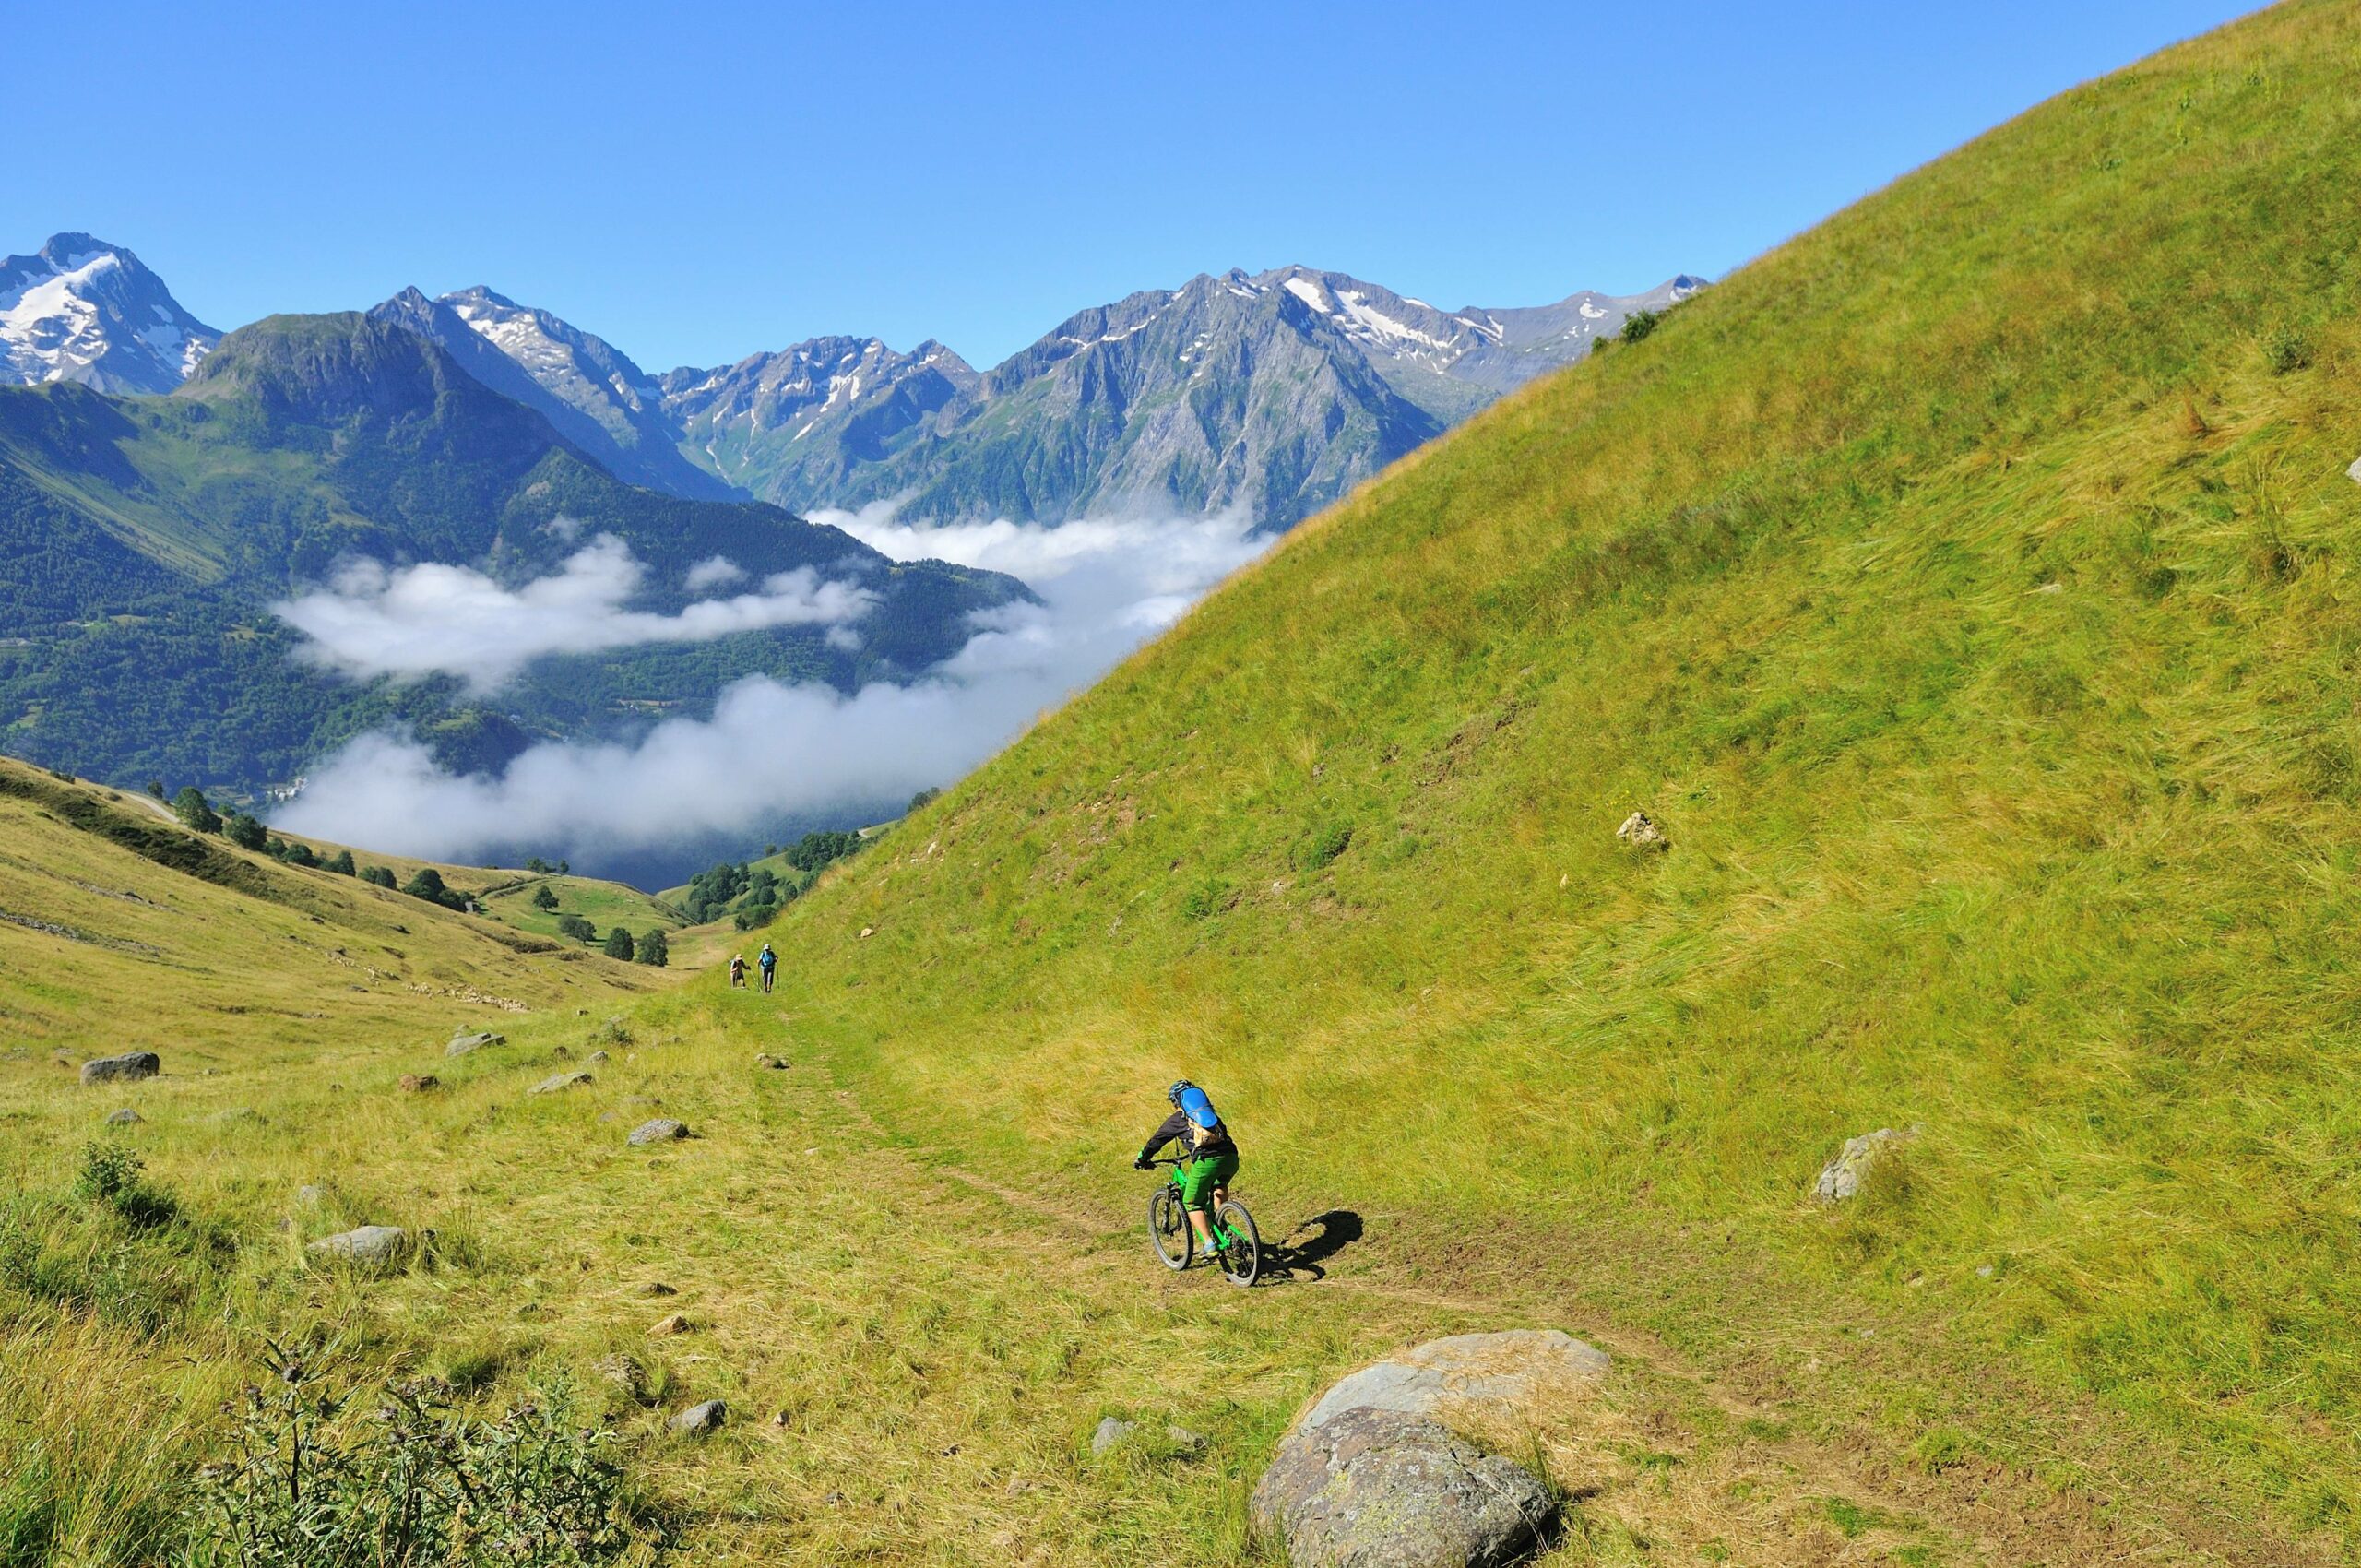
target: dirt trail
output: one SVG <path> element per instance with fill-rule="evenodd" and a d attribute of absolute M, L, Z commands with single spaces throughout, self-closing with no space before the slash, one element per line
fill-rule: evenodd
<path fill-rule="evenodd" d="M 2137 1510 L 2105 1464 L 2104 1444 L 2058 1457 L 2087 1477 L 2080 1489 L 1966 1455 L 1915 1466 L 1898 1456 L 1899 1440 L 1869 1441 L 1841 1429 L 1814 1432 L 1809 1399 L 1770 1392 L 1767 1372 L 1748 1390 L 1700 1369 L 1652 1335 L 1575 1312 L 1548 1272 L 1530 1273 L 1499 1291 L 1441 1289 L 1405 1279 L 1401 1262 L 1368 1256 L 1347 1258 L 1274 1287 L 1346 1293 L 1431 1312 L 1437 1334 L 1480 1325 L 1557 1323 L 1611 1352 L 1619 1366 L 1598 1407 L 1545 1440 L 1553 1471 L 1580 1502 L 1579 1539 L 1566 1547 L 1569 1562 L 1608 1553 L 1616 1539 L 1683 1544 L 1709 1559 L 1802 1567 L 1862 1563 L 2162 1564 L 2284 1568 L 2334 1562 L 2334 1554 L 2307 1542 L 2258 1538 L 2168 1500 Z M 1136 1217 L 999 1182 L 958 1164 L 956 1148 L 902 1147 L 911 1172 L 990 1198 L 1054 1226 L 1091 1250 L 1118 1259 Z M 855 1124 L 884 1143 L 892 1135 L 847 1088 L 834 1087 L 831 1097 Z M 2058 1425 L 2087 1430 L 2093 1413 L 2074 1409 Z M 1157 1284 L 1139 1239 L 1142 1288 Z M 1311 1222 L 1274 1240 L 1282 1255 Z"/>

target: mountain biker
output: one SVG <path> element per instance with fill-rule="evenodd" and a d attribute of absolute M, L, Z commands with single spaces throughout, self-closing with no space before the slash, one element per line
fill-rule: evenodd
<path fill-rule="evenodd" d="M 1178 1171 L 1182 1200 L 1203 1253 L 1209 1256 L 1217 1253 L 1209 1231 L 1210 1209 L 1228 1199 L 1228 1185 L 1239 1170 L 1239 1150 L 1205 1091 L 1183 1078 L 1169 1087 L 1168 1099 L 1175 1109 L 1145 1145 L 1135 1161 L 1135 1169 L 1150 1170 L 1155 1155 L 1168 1144 L 1179 1141 L 1184 1153 Z"/>
<path fill-rule="evenodd" d="M 762 947 L 757 959 L 761 973 L 762 989 L 766 994 L 772 991 L 777 957 L 770 944 L 766 942 Z"/>

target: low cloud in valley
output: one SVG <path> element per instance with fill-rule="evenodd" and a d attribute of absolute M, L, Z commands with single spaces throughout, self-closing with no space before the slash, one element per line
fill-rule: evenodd
<path fill-rule="evenodd" d="M 951 658 L 909 684 L 872 683 L 852 694 L 757 677 L 738 682 L 722 693 L 710 719 L 667 719 L 630 743 L 548 742 L 531 748 L 496 779 L 447 775 L 416 740 L 394 732 L 362 736 L 326 763 L 273 821 L 291 830 L 398 852 L 466 861 L 495 847 L 568 854 L 582 863 L 760 834 L 771 824 L 879 808 L 962 775 L 1019 733 L 1038 715 L 1097 677 L 1267 545 L 1241 517 L 1074 522 L 1054 529 L 1003 522 L 930 529 L 901 523 L 884 507 L 817 516 L 898 559 L 933 558 L 1012 573 L 1029 582 L 1044 602 L 1006 606 L 976 617 L 970 639 Z M 343 638 L 334 660 L 348 669 L 397 671 L 382 647 L 450 647 L 450 633 L 373 643 L 350 627 L 411 627 L 406 614 L 352 615 L 326 626 Z M 472 669 L 512 671 L 531 657 L 488 638 Z M 616 601 L 587 593 L 593 626 L 621 629 Z M 347 600 L 369 609 L 388 596 L 364 592 Z"/>

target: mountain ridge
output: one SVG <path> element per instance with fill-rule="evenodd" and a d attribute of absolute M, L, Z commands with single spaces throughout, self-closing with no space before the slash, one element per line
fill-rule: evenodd
<path fill-rule="evenodd" d="M 108 393 L 168 392 L 193 370 L 222 335 L 184 311 L 165 284 L 129 250 L 77 232 L 55 233 L 37 254 L 0 258 L 0 384 L 68 380 Z"/>

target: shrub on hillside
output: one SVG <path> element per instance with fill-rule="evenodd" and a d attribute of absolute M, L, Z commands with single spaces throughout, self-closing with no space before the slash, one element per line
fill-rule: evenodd
<path fill-rule="evenodd" d="M 408 896 L 463 912 L 469 909 L 470 901 L 466 895 L 448 888 L 438 871 L 432 867 L 421 867 L 400 890 Z"/>
<path fill-rule="evenodd" d="M 579 914 L 567 913 L 559 915 L 556 923 L 559 933 L 587 944 L 596 940 L 596 930 L 592 922 Z"/>
<path fill-rule="evenodd" d="M 391 869 L 379 865 L 372 865 L 362 870 L 360 873 L 361 880 L 371 885 L 392 890 L 397 885 L 395 876 Z"/>
<path fill-rule="evenodd" d="M 733 916 L 733 923 L 736 930 L 742 932 L 752 931 L 766 924 L 776 917 L 777 909 L 776 905 L 756 903 L 741 908 Z"/>
<path fill-rule="evenodd" d="M 222 826 L 221 818 L 202 792 L 196 786 L 184 786 L 173 799 L 172 809 L 183 824 L 196 831 L 206 833 L 219 832 Z"/>
<path fill-rule="evenodd" d="M 223 830 L 224 836 L 239 847 L 252 850 L 263 849 L 267 840 L 267 830 L 259 820 L 244 813 L 233 811 L 226 816 Z"/>
<path fill-rule="evenodd" d="M 1623 342 L 1635 343 L 1643 340 L 1652 334 L 1662 319 L 1659 313 L 1643 309 L 1626 317 L 1621 326 L 1619 336 Z"/>
<path fill-rule="evenodd" d="M 355 863 L 353 856 L 349 849 L 343 849 L 324 863 L 324 869 L 334 873 L 350 876 L 355 875 Z"/>
<path fill-rule="evenodd" d="M 604 945 L 604 951 L 608 956 L 623 961 L 631 961 L 635 956 L 635 941 L 627 928 L 618 925 L 611 929 Z"/>
<path fill-rule="evenodd" d="M 654 967 L 667 967 L 669 963 L 669 945 L 666 934 L 661 929 L 651 929 L 638 943 L 636 952 L 637 962 Z"/>
<path fill-rule="evenodd" d="M 537 888 L 531 901 L 535 907 L 544 911 L 553 912 L 558 909 L 559 900 L 555 893 L 546 885 Z"/>
<path fill-rule="evenodd" d="M 367 1401 L 326 1393 L 303 1356 L 274 1343 L 267 1347 L 268 1375 L 231 1407 L 224 1456 L 196 1478 L 204 1541 L 215 1562 L 241 1568 L 386 1568 L 397 1565 L 497 1563 L 523 1568 L 565 1568 L 611 1561 L 633 1543 L 633 1518 L 613 1431 L 577 1421 L 568 1389 L 558 1385 L 487 1420 L 458 1408 L 450 1384 L 430 1378 L 396 1379 Z M 354 1405 L 370 1408 L 362 1420 L 339 1424 L 337 1417 Z"/>
<path fill-rule="evenodd" d="M 2313 359 L 2313 349 L 2308 338 L 2300 332 L 2289 327 L 2283 327 L 2273 330 L 2265 338 L 2263 347 L 2267 362 L 2273 374 L 2284 374 L 2310 366 Z"/>

